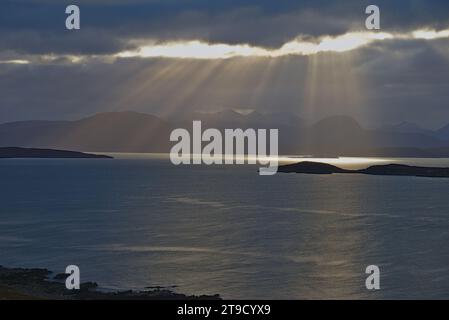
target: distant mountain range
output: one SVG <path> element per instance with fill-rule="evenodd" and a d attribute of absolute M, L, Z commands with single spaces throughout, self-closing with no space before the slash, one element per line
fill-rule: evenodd
<path fill-rule="evenodd" d="M 7 123 L 0 125 L 0 146 L 10 146 L 67 149 L 72 150 L 105 152 L 166 152 L 170 148 L 169 136 L 172 129 L 169 123 L 155 116 L 132 112 L 113 112 L 99 114 L 76 121 L 28 121 Z"/>
<path fill-rule="evenodd" d="M 215 113 L 199 113 L 177 114 L 164 119 L 152 115 L 134 112 L 114 112 L 102 113 L 75 121 L 25 121 L 0 124 L 0 146 L 8 147 L 12 146 L 21 147 L 50 148 L 98 152 L 168 152 L 173 144 L 168 140 L 172 129 L 181 127 L 191 130 L 193 120 L 202 120 L 203 129 L 209 128 L 226 129 L 243 128 L 279 129 L 279 146 L 281 154 L 305 154 L 319 156 L 364 156 L 445 157 L 449 156 L 449 124 L 437 131 L 423 129 L 416 125 L 407 123 L 385 126 L 375 129 L 365 129 L 355 120 L 346 116 L 335 116 L 326 118 L 313 124 L 309 124 L 296 115 L 288 113 L 265 114 L 254 112 L 245 115 L 234 111 L 226 111 Z"/>

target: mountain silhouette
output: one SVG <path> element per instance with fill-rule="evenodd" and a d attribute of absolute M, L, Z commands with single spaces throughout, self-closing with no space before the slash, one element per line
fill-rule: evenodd
<path fill-rule="evenodd" d="M 417 124 L 405 121 L 396 124 L 386 125 L 381 126 L 378 130 L 387 132 L 408 133 L 419 133 L 434 136 L 437 134 L 433 131 L 428 129 L 423 128 Z"/>
<path fill-rule="evenodd" d="M 442 128 L 440 132 L 404 132 L 400 130 L 382 129 L 369 130 L 364 128 L 353 118 L 346 116 L 331 116 L 310 125 L 295 114 L 287 113 L 277 113 L 267 114 L 256 112 L 244 114 L 230 110 L 216 113 L 201 113 L 197 112 L 178 114 L 163 119 L 152 115 L 130 111 L 101 113 L 75 121 L 25 121 L 0 124 L 0 146 L 8 146 L 61 149 L 97 152 L 169 152 L 173 144 L 169 140 L 171 131 L 176 128 L 185 128 L 191 132 L 192 120 L 201 120 L 203 130 L 208 128 L 227 129 L 246 128 L 263 129 L 279 129 L 279 153 L 284 154 L 305 154 L 319 156 L 401 156 L 437 157 L 449 156 L 449 139 L 440 139 L 437 134 L 444 134 L 446 129 Z"/>
<path fill-rule="evenodd" d="M 172 129 L 170 124 L 159 118 L 151 115 L 133 112 L 110 112 L 99 114 L 76 121 L 30 121 L 10 123 L 0 125 L 0 146 L 15 146 L 66 149 L 88 151 L 113 152 L 167 152 L 170 146 L 169 136 Z"/>

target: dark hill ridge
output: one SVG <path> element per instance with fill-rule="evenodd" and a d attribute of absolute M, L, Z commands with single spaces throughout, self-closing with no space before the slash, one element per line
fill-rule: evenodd
<path fill-rule="evenodd" d="M 100 155 L 71 151 L 60 150 L 48 149 L 24 148 L 14 147 L 0 147 L 0 158 L 92 158 L 107 159 L 111 159 L 112 157 L 104 155 Z"/>
<path fill-rule="evenodd" d="M 381 175 L 406 176 L 427 177 L 445 177 L 449 178 L 449 168 L 435 167 L 422 167 L 397 164 L 377 165 L 371 166 L 365 169 L 355 170 L 349 170 L 340 168 L 326 163 L 310 162 L 305 161 L 298 163 L 280 166 L 278 170 L 279 172 L 290 173 L 317 174 L 328 174 L 339 173 L 358 174 Z"/>
<path fill-rule="evenodd" d="M 129 111 L 100 113 L 93 116 L 73 121 L 25 121 L 0 124 L 0 146 L 10 146 L 70 150 L 81 150 L 89 152 L 151 152 L 162 153 L 169 152 L 173 145 L 170 141 L 170 134 L 174 128 L 185 128 L 192 131 L 192 120 L 202 120 L 202 128 L 233 129 L 239 128 L 270 129 L 279 129 L 279 154 L 298 154 L 335 156 L 384 157 L 449 157 L 449 138 L 444 138 L 445 128 L 441 130 L 440 135 L 432 131 L 425 131 L 408 124 L 401 125 L 397 128 L 375 129 L 370 130 L 363 127 L 353 118 L 346 116 L 334 116 L 323 119 L 314 124 L 308 123 L 294 114 L 286 113 L 275 113 L 269 114 L 254 112 L 243 114 L 229 110 L 216 113 L 178 113 L 164 119 L 152 115 Z"/>
<path fill-rule="evenodd" d="M 167 122 L 155 116 L 134 112 L 109 112 L 98 114 L 75 121 L 28 121 L 0 124 L 0 146 L 12 146 L 34 148 L 43 148 L 69 150 L 77 150 L 101 152 L 168 152 L 171 145 L 169 139 L 172 128 Z"/>

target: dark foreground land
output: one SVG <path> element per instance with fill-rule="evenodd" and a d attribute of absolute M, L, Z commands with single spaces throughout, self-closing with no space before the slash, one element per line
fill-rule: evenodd
<path fill-rule="evenodd" d="M 80 290 L 67 290 L 65 287 L 66 274 L 59 274 L 52 276 L 52 272 L 46 269 L 35 269 L 7 268 L 0 266 L 0 300 L 14 300 L 18 299 L 35 300 L 47 299 L 56 300 L 187 300 L 220 300 L 219 295 L 205 296 L 187 296 L 183 294 L 179 294 L 167 289 L 161 288 L 152 289 L 147 291 L 133 291 L 103 292 L 97 290 L 98 285 L 92 282 L 82 283 Z"/>
<path fill-rule="evenodd" d="M 338 173 L 357 174 L 380 175 L 405 176 L 449 178 L 449 168 L 431 167 L 421 167 L 398 164 L 377 165 L 369 167 L 365 169 L 355 170 L 349 170 L 340 168 L 326 163 L 310 162 L 305 161 L 298 163 L 280 166 L 278 169 L 279 172 L 290 173 L 317 174 L 329 174 Z"/>
<path fill-rule="evenodd" d="M 0 147 L 0 158 L 92 158 L 107 159 L 111 159 L 112 157 L 104 155 L 99 155 L 87 153 L 72 151 L 59 150 L 49 149 L 25 148 L 17 147 Z"/>

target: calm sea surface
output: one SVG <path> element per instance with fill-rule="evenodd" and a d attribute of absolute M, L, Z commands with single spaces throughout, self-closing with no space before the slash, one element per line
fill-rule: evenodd
<path fill-rule="evenodd" d="M 8 159 L 0 160 L 0 264 L 9 267 L 44 267 L 61 273 L 69 263 L 80 266 L 82 281 L 96 281 L 105 289 L 142 289 L 148 286 L 176 286 L 176 291 L 188 294 L 219 294 L 225 298 L 264 298 L 287 299 L 322 298 L 449 298 L 449 179 L 352 175 L 314 175 L 280 174 L 260 177 L 255 166 L 173 166 L 166 157 L 151 155 L 119 155 L 115 160 Z M 327 161 L 347 167 L 362 167 L 376 163 L 405 162 L 411 164 L 449 166 L 449 159 L 328 159 Z M 365 289 L 365 267 L 372 264 L 381 268 L 381 290 L 372 293 Z"/>

